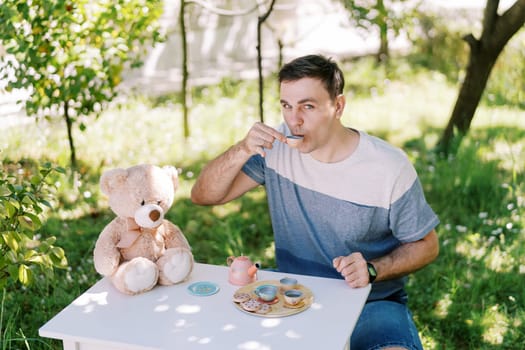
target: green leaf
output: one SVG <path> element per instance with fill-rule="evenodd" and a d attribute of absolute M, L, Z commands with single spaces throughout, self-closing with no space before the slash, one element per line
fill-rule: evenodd
<path fill-rule="evenodd" d="M 1 181 L 0 183 L 0 196 L 4 196 L 7 197 L 10 193 L 10 192 L 7 187 L 8 186 L 5 186 Z"/>
<path fill-rule="evenodd" d="M 18 217 L 18 221 L 22 228 L 24 228 L 31 231 L 34 231 L 35 229 L 34 223 L 32 222 L 30 218 L 25 215 Z"/>
<path fill-rule="evenodd" d="M 4 241 L 11 250 L 13 252 L 17 252 L 19 248 L 19 237 L 16 237 L 16 233 L 10 231 L 2 234 L 2 237 Z"/>
<path fill-rule="evenodd" d="M 35 175 L 33 175 L 30 180 L 31 184 L 36 185 L 40 184 L 42 180 L 43 179 L 39 176 Z"/>
<path fill-rule="evenodd" d="M 30 213 L 25 213 L 25 217 L 27 217 L 33 224 L 34 229 L 32 230 L 38 230 L 42 225 L 42 223 L 40 219 L 37 215 Z"/>
<path fill-rule="evenodd" d="M 43 199 L 41 199 L 40 202 L 42 204 L 48 207 L 48 208 L 52 208 L 52 206 L 47 200 Z"/>
<path fill-rule="evenodd" d="M 31 283 L 32 279 L 32 272 L 30 268 L 26 265 L 22 264 L 19 266 L 18 273 L 18 278 L 20 282 L 24 285 L 28 285 Z"/>
<path fill-rule="evenodd" d="M 45 262 L 42 256 L 38 255 L 36 255 L 26 259 L 27 262 L 35 263 L 41 265 L 45 264 Z"/>
<path fill-rule="evenodd" d="M 55 171 L 61 174 L 65 174 L 66 172 L 66 170 L 62 167 L 57 167 L 56 166 Z"/>
<path fill-rule="evenodd" d="M 17 211 L 17 206 L 13 205 L 11 202 L 7 201 L 5 203 L 4 201 L 4 206 L 5 206 L 8 217 L 11 218 L 15 216 Z"/>

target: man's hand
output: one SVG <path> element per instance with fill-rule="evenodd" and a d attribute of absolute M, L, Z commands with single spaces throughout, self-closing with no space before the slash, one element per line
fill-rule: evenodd
<path fill-rule="evenodd" d="M 349 286 L 353 288 L 357 288 L 364 287 L 369 284 L 369 274 L 367 266 L 367 262 L 361 253 L 357 252 L 351 254 L 347 256 L 340 256 L 333 259 L 333 265 L 336 270 L 341 274 Z"/>
<path fill-rule="evenodd" d="M 388 254 L 379 258 L 375 258 L 370 261 L 376 269 L 378 274 L 375 281 L 381 281 L 398 278 L 405 276 L 422 268 L 434 260 L 439 255 L 439 245 L 438 236 L 433 228 L 426 236 L 417 241 L 402 244 L 398 247 Z M 333 259 L 333 266 L 344 278 L 349 286 L 356 288 L 366 286 L 369 282 L 369 276 L 367 262 L 361 253 L 357 252 L 346 256 L 337 257 Z"/>
<path fill-rule="evenodd" d="M 203 205 L 214 205 L 226 203 L 238 197 L 259 185 L 257 182 L 241 171 L 243 166 L 252 155 L 258 154 L 265 156 L 264 148 L 273 148 L 272 144 L 276 139 L 282 142 L 286 142 L 286 137 L 276 130 L 257 121 L 252 127 L 244 139 L 240 141 L 216 158 L 208 163 L 202 170 L 193 187 L 191 193 L 191 198 L 193 203 Z"/>
<path fill-rule="evenodd" d="M 273 128 L 257 121 L 251 128 L 246 136 L 241 142 L 241 147 L 249 154 L 255 154 L 257 153 L 264 157 L 265 153 L 264 148 L 269 149 L 273 148 L 273 143 L 276 139 L 282 142 L 286 142 L 286 137 L 284 135 Z"/>

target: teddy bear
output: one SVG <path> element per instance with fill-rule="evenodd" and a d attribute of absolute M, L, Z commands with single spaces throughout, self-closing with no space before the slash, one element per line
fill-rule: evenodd
<path fill-rule="evenodd" d="M 194 261 L 190 246 L 182 231 L 176 225 L 165 219 L 164 215 L 172 205 L 178 185 L 178 172 L 173 166 L 160 167 L 147 164 L 142 164 L 126 168 L 118 168 L 105 171 L 100 178 L 100 186 L 102 193 L 108 196 L 109 206 L 117 216 L 105 227 L 98 237 L 94 250 L 94 263 L 96 271 L 101 275 L 109 277 L 115 287 L 123 293 L 133 295 L 148 291 L 157 285 L 171 285 L 187 280 L 193 268 Z"/>

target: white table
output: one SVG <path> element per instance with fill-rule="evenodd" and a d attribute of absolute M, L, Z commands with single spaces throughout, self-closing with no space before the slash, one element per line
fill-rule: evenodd
<path fill-rule="evenodd" d="M 370 291 L 370 285 L 364 288 L 352 289 L 341 280 L 263 271 L 258 271 L 258 280 L 277 280 L 286 276 L 295 277 L 302 284 L 310 289 L 314 296 L 314 301 L 310 308 L 300 313 L 280 318 L 267 318 L 251 315 L 238 309 L 232 302 L 232 296 L 239 287 L 228 283 L 228 267 L 196 263 L 189 281 L 173 286 L 158 286 L 146 293 L 134 296 L 124 295 L 117 291 L 107 278 L 103 278 L 39 329 L 39 334 L 43 337 L 62 339 L 65 350 L 182 349 L 239 349 L 243 350 L 294 349 L 341 349 L 345 347 Z M 220 287 L 219 293 L 209 296 L 196 296 L 189 293 L 188 286 L 195 281 L 209 281 L 217 283 Z"/>

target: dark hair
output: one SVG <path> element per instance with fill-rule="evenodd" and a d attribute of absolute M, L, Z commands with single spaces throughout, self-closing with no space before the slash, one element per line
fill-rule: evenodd
<path fill-rule="evenodd" d="M 321 55 L 306 55 L 308 56 L 299 57 L 284 65 L 279 72 L 279 83 L 289 81 L 295 81 L 304 78 L 314 78 L 318 79 L 323 83 L 331 98 L 334 99 L 339 95 L 343 93 L 344 83 L 344 77 L 342 71 L 338 66 L 331 58 L 327 58 Z"/>

